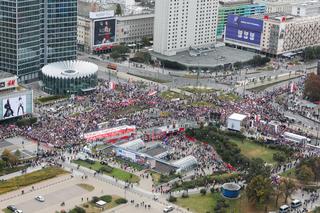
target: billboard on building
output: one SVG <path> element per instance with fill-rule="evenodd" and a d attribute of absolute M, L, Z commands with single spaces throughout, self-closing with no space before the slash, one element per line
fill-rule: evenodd
<path fill-rule="evenodd" d="M 24 91 L 26 92 L 16 93 L 0 96 L 1 109 L 0 110 L 0 120 L 13 118 L 14 117 L 22 116 L 26 114 L 29 114 L 33 112 L 33 104 L 32 91 Z"/>
<path fill-rule="evenodd" d="M 261 42 L 261 35 L 263 31 L 263 20 L 253 18 L 245 17 L 234 15 L 229 15 L 227 21 L 225 37 L 226 40 L 231 40 L 255 46 L 259 46 Z"/>
<path fill-rule="evenodd" d="M 111 44 L 115 42 L 115 33 L 116 23 L 115 19 L 105 19 L 103 20 L 98 20 L 94 21 L 94 27 L 93 34 L 94 32 L 93 39 L 93 45 L 96 46 L 101 46 Z"/>

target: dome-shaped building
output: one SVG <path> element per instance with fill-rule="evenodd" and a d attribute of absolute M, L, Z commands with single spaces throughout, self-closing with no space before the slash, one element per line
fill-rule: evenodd
<path fill-rule="evenodd" d="M 42 68 L 42 76 L 43 90 L 49 94 L 60 95 L 78 94 L 93 90 L 94 90 L 97 85 L 98 80 L 97 77 L 98 66 L 90 62 L 76 60 L 74 61 L 64 61 L 52 63 L 47 65 Z"/>

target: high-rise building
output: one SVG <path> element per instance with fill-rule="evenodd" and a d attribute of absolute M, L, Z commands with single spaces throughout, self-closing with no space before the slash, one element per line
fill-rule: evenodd
<path fill-rule="evenodd" d="M 220 0 L 219 3 L 218 16 L 217 37 L 218 38 L 222 38 L 224 34 L 225 26 L 227 22 L 228 15 L 231 14 L 242 16 L 249 16 L 257 14 L 261 14 L 265 13 L 266 7 L 264 4 L 253 3 L 252 5 L 251 0 L 244 0 L 240 1 L 234 0 Z"/>
<path fill-rule="evenodd" d="M 77 8 L 77 0 L 7 0 L 5 1 L 0 1 L 0 67 L 1 71 L 9 72 L 18 76 L 20 81 L 26 81 L 39 78 L 39 72 L 44 65 L 51 62 L 63 60 L 71 60 L 76 58 Z"/>
<path fill-rule="evenodd" d="M 154 51 L 164 55 L 174 55 L 178 52 L 186 50 L 192 47 L 199 47 L 210 46 L 216 42 L 216 31 L 218 15 L 218 0 L 156 0 L 155 7 L 154 37 L 154 45 L 153 47 Z"/>

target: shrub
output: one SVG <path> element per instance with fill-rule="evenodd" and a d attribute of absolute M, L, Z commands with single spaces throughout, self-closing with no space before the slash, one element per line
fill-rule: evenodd
<path fill-rule="evenodd" d="M 95 161 L 90 159 L 86 159 L 85 162 L 92 165 L 95 164 Z"/>
<path fill-rule="evenodd" d="M 203 196 L 206 195 L 206 191 L 207 193 L 206 189 L 203 189 L 203 187 L 200 191 L 200 192 Z"/>
<path fill-rule="evenodd" d="M 213 195 L 215 192 L 215 190 L 213 186 L 210 190 L 210 191 Z"/>
<path fill-rule="evenodd" d="M 119 198 L 115 200 L 115 203 L 121 205 L 119 204 L 123 204 L 127 203 L 127 200 L 123 198 Z"/>
<path fill-rule="evenodd" d="M 91 202 L 94 203 L 98 202 L 100 200 L 99 197 L 95 196 L 93 196 Z"/>
<path fill-rule="evenodd" d="M 112 200 L 112 196 L 108 195 L 103 195 L 105 196 L 101 196 L 100 199 L 101 200 L 106 201 L 104 202 L 110 203 Z"/>
<path fill-rule="evenodd" d="M 168 199 L 168 201 L 173 203 L 177 201 L 177 198 L 171 195 L 170 196 Z"/>
<path fill-rule="evenodd" d="M 113 168 L 107 165 L 102 166 L 99 170 L 99 172 L 104 173 L 111 173 L 113 169 Z"/>
<path fill-rule="evenodd" d="M 76 207 L 69 211 L 69 213 L 86 213 L 86 210 L 80 207 L 76 206 Z"/>

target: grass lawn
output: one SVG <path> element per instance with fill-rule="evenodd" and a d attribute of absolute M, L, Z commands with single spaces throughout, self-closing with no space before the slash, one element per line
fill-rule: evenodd
<path fill-rule="evenodd" d="M 283 80 L 271 83 L 259 86 L 248 89 L 249 91 L 256 92 L 260 92 L 265 90 L 270 87 L 277 85 L 281 83 L 289 81 L 300 77 L 301 76 L 296 76 Z"/>
<path fill-rule="evenodd" d="M 154 172 L 150 172 L 151 176 L 153 180 L 153 182 L 156 186 L 157 185 L 160 183 L 160 176 L 162 176 L 158 173 Z"/>
<path fill-rule="evenodd" d="M 95 187 L 91 185 L 82 183 L 80 184 L 78 184 L 76 185 L 90 192 L 94 190 Z"/>
<path fill-rule="evenodd" d="M 0 184 L 0 194 L 2 194 L 19 189 L 21 187 L 29 186 L 30 185 L 41 182 L 42 181 L 56 177 L 59 175 L 67 173 L 66 171 L 60 168 L 54 167 L 50 167 L 44 169 L 27 174 L 16 177 L 5 181 L 1 181 Z"/>
<path fill-rule="evenodd" d="M 217 90 L 210 88 L 206 88 L 190 87 L 184 87 L 179 89 L 195 94 L 199 94 L 212 93 L 217 91 Z"/>
<path fill-rule="evenodd" d="M 4 169 L 0 171 L 0 176 L 6 175 L 12 173 L 23 170 L 24 169 L 28 167 L 29 166 L 25 165 L 23 166 L 19 166 L 11 168 L 4 168 Z"/>
<path fill-rule="evenodd" d="M 199 194 L 195 195 L 191 195 L 187 198 L 178 198 L 176 204 L 187 209 L 188 207 L 192 212 L 196 213 L 200 213 L 213 212 L 218 200 L 222 198 L 222 196 L 218 193 L 210 194 L 212 193 L 208 193 L 204 196 L 203 196 Z M 234 200 L 230 200 L 226 199 L 226 203 L 230 206 L 227 209 L 226 213 L 264 213 L 265 207 L 263 206 L 259 206 L 255 207 L 252 203 L 248 202 L 248 200 L 245 195 L 245 193 L 242 193 L 241 197 L 238 199 Z M 271 200 L 269 204 L 268 205 L 268 211 L 271 211 L 277 209 L 274 205 L 274 200 Z M 279 200 L 279 205 L 280 207 L 281 203 Z"/>
<path fill-rule="evenodd" d="M 239 140 L 232 138 L 230 141 L 237 144 L 241 151 L 241 153 L 249 158 L 260 158 L 266 162 L 267 163 L 273 164 L 277 163 L 273 160 L 273 154 L 277 152 L 277 151 L 263 146 L 255 143 L 249 140 L 245 140 L 243 143 Z"/>
<path fill-rule="evenodd" d="M 239 96 L 233 93 L 221 93 L 217 98 L 222 101 L 237 101 L 241 98 Z"/>
<path fill-rule="evenodd" d="M 7 213 L 12 213 L 12 211 L 6 208 L 2 210 L 2 212 Z"/>
<path fill-rule="evenodd" d="M 184 99 L 188 98 L 184 95 L 176 92 L 170 91 L 165 91 L 161 93 L 160 96 L 162 98 L 168 100 L 177 99 L 175 98 Z"/>
<path fill-rule="evenodd" d="M 34 102 L 39 103 L 46 103 L 58 100 L 65 99 L 68 97 L 64 96 L 60 96 L 54 95 L 56 96 L 51 96 L 41 97 L 35 100 L 37 101 Z"/>
<path fill-rule="evenodd" d="M 99 208 L 94 204 L 90 202 L 88 202 L 84 204 L 83 204 L 80 206 L 86 210 L 86 213 L 100 213 L 109 209 L 111 209 L 119 205 L 119 204 L 116 203 L 115 200 L 121 198 L 121 197 L 113 195 L 112 196 L 112 200 L 111 202 L 106 204 L 106 205 L 103 209 Z"/>
<path fill-rule="evenodd" d="M 127 181 L 131 183 L 136 183 L 140 181 L 140 178 L 137 176 L 133 174 L 117 168 L 113 168 L 111 173 L 105 173 L 106 175 L 111 176 L 115 178 L 123 181 Z M 85 161 L 81 160 L 76 160 L 72 162 L 75 163 L 79 165 L 93 170 L 98 171 L 103 167 L 103 165 L 96 161 L 94 164 L 91 164 Z"/>

